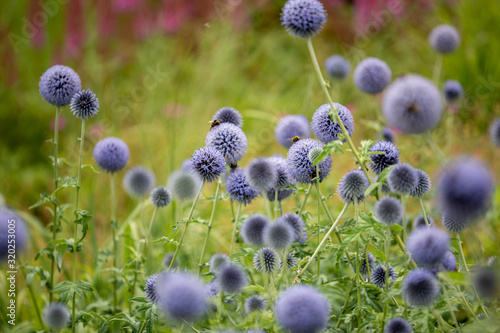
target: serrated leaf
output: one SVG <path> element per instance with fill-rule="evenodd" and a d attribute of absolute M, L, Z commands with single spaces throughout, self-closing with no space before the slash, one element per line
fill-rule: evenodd
<path fill-rule="evenodd" d="M 84 292 L 93 291 L 93 289 L 89 282 L 79 280 L 75 282 L 69 281 L 64 281 L 58 284 L 53 290 L 55 292 L 60 296 L 62 302 L 67 303 L 71 299 L 72 299 L 75 294 L 83 298 Z"/>
<path fill-rule="evenodd" d="M 323 161 L 326 157 L 331 155 L 334 152 L 339 153 L 343 153 L 342 149 L 340 148 L 343 144 L 341 140 L 336 140 L 330 142 L 324 146 L 322 152 L 313 162 L 312 166 L 315 166 Z"/>
<path fill-rule="evenodd" d="M 84 210 L 79 210 L 78 213 L 79 219 L 74 220 L 74 223 L 82 225 L 82 236 L 78 241 L 79 244 L 85 237 L 87 233 L 88 229 L 88 223 L 92 218 L 93 217 L 88 211 Z"/>
<path fill-rule="evenodd" d="M 50 195 L 46 193 L 41 193 L 43 194 L 40 194 L 41 199 L 37 202 L 28 208 L 31 210 L 45 204 L 46 203 L 55 203 L 55 198 L 51 197 Z"/>
<path fill-rule="evenodd" d="M 82 170 L 85 169 L 87 169 L 93 172 L 94 173 L 98 174 L 99 172 L 99 171 L 95 169 L 92 165 L 86 164 L 84 165 L 82 165 Z"/>

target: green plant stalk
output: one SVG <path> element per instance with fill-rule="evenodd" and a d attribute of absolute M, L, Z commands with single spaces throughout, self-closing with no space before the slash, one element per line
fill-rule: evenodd
<path fill-rule="evenodd" d="M 433 81 L 436 85 L 438 84 L 440 79 L 443 61 L 443 57 L 442 55 L 438 53 L 436 59 L 433 70 Z"/>
<path fill-rule="evenodd" d="M 78 167 L 78 174 L 76 191 L 75 216 L 75 221 L 79 218 L 79 196 L 81 185 L 81 177 L 82 165 L 83 153 L 85 130 L 85 121 L 86 120 L 82 119 L 81 134 L 79 139 L 80 141 L 80 149 Z M 73 268 L 72 282 L 75 283 L 77 275 L 77 238 L 78 224 L 74 224 L 74 235 L 73 256 L 73 260 L 72 264 Z M 74 333 L 76 330 L 75 322 L 76 324 L 76 293 L 74 293 L 72 300 L 72 332 Z"/>
<path fill-rule="evenodd" d="M 340 313 L 335 327 L 337 330 L 340 326 L 341 318 L 341 316 L 344 312 L 347 306 L 348 300 L 349 300 L 349 296 L 355 284 L 353 283 L 351 283 L 351 285 L 346 295 L 348 296 L 346 297 Z"/>
<path fill-rule="evenodd" d="M 406 198 L 405 194 L 401 194 L 401 200 L 403 211 L 403 242 L 407 242 L 407 227 L 406 206 Z M 405 271 L 405 275 L 407 274 L 408 270 L 408 255 L 406 251 L 404 251 L 405 261 L 404 267 Z M 404 302 L 404 311 L 405 319 L 408 319 L 408 306 L 406 300 Z M 387 266 L 387 274 L 388 272 L 388 267 L 390 266 Z"/>
<path fill-rule="evenodd" d="M 356 264 L 355 269 L 356 275 L 355 279 L 356 279 L 357 296 L 357 300 L 358 312 L 361 307 L 361 298 L 360 287 L 360 283 L 359 276 L 360 278 L 359 255 L 359 241 L 356 241 Z M 354 198 L 353 202 L 355 210 L 355 220 L 356 226 L 357 226 L 359 218 L 358 203 L 356 198 Z M 357 319 L 358 325 L 358 329 L 360 328 L 361 324 L 361 318 L 358 314 Z M 367 262 L 367 267 L 368 265 L 368 260 Z"/>
<path fill-rule="evenodd" d="M 372 180 L 368 173 L 367 169 L 364 162 L 361 158 L 353 143 L 351 138 L 340 117 L 336 111 L 335 113 L 336 108 L 334 107 L 332 99 L 325 81 L 321 72 L 320 66 L 319 66 L 312 43 L 311 38 L 307 38 L 307 44 L 310 56 L 318 79 L 326 98 L 327 98 L 331 108 L 331 110 L 340 126 L 344 135 L 353 154 L 364 173 L 370 184 L 372 184 Z"/>
<path fill-rule="evenodd" d="M 278 190 L 279 189 L 275 188 L 274 203 L 274 213 L 275 219 L 278 218 L 278 214 L 280 213 L 280 209 L 281 205 L 279 205 L 278 198 Z M 282 216 L 282 213 L 281 214 Z"/>
<path fill-rule="evenodd" d="M 54 149 L 53 156 L 54 188 L 54 206 L 52 230 L 52 241 L 55 241 L 57 233 L 58 223 L 58 212 L 57 214 L 58 206 L 57 198 L 58 178 L 58 132 L 60 111 L 60 107 L 57 105 L 54 127 L 54 137 L 53 141 Z M 54 253 L 52 253 L 51 260 L 51 264 L 49 292 L 49 303 L 52 303 L 53 297 L 54 282 L 55 264 L 55 258 Z M 55 243 L 52 247 L 52 251 L 55 251 L 56 246 Z"/>
<path fill-rule="evenodd" d="M 262 197 L 265 203 L 266 210 L 267 216 L 270 218 L 268 219 L 273 219 L 273 215 L 271 211 L 271 208 L 270 201 L 267 194 L 267 190 L 263 188 L 261 188 L 260 191 L 262 193 Z"/>
<path fill-rule="evenodd" d="M 369 239 L 368 239 L 365 245 L 365 260 L 367 268 L 368 281 L 371 282 L 371 271 L 369 263 L 368 250 Z"/>
<path fill-rule="evenodd" d="M 217 205 L 219 197 L 219 193 L 221 181 L 220 178 L 217 183 L 212 210 L 208 226 L 208 228 L 203 245 L 200 257 L 198 268 L 198 274 L 201 274 L 202 268 L 203 260 L 208 242 L 211 231 L 213 224 L 214 219 Z M 241 202 L 238 207 L 238 210 L 237 215 L 239 215 L 239 211 L 241 210 Z M 236 220 L 235 223 L 236 225 Z"/>
<path fill-rule="evenodd" d="M 234 247 L 237 231 L 237 227 L 239 219 L 240 214 L 241 212 L 242 204 L 243 203 L 239 202 L 236 214 L 236 217 L 235 217 L 233 230 L 231 243 L 229 256 L 230 255 L 232 255 Z"/>
<path fill-rule="evenodd" d="M 46 328 L 42 319 L 40 310 L 38 305 L 36 301 L 35 293 L 34 293 L 32 284 L 30 283 L 31 284 L 27 285 L 31 300 L 35 309 L 35 310 L 37 317 L 42 329 L 46 329 Z M 20 270 L 23 277 L 26 282 L 26 276 L 24 271 L 22 268 Z M 24 266 L 23 263 L 22 266 Z"/>
<path fill-rule="evenodd" d="M 114 252 L 113 261 L 113 267 L 115 268 L 113 286 L 113 303 L 114 309 L 116 312 L 118 303 L 117 300 L 117 274 L 116 270 L 117 266 L 117 258 L 118 252 L 116 234 L 116 207 L 115 184 L 114 175 L 113 171 L 110 175 L 110 184 L 111 190 L 110 188 L 111 212 L 111 225 L 113 241 L 113 254 Z"/>
<path fill-rule="evenodd" d="M 419 198 L 419 201 L 421 209 L 426 225 L 429 227 L 431 226 L 428 220 L 426 212 L 424 206 L 422 198 Z"/>
<path fill-rule="evenodd" d="M 387 225 L 386 232 L 386 237 L 384 246 L 385 246 L 386 265 L 385 270 L 385 288 L 386 300 L 384 308 L 383 318 L 382 322 L 381 331 L 382 333 L 384 330 L 386 319 L 388 313 L 389 295 L 389 269 L 390 259 L 389 261 L 390 253 L 391 229 L 390 225 Z"/>
<path fill-rule="evenodd" d="M 317 192 L 317 202 L 318 216 L 317 221 L 318 225 L 317 230 L 318 235 L 317 236 L 317 247 L 319 247 L 320 241 L 320 201 L 322 200 L 319 188 L 319 168 L 317 164 L 316 167 L 316 177 L 315 184 Z M 317 261 L 318 280 L 320 277 L 320 256 L 318 256 Z"/>
<path fill-rule="evenodd" d="M 449 310 L 454 323 L 459 332 L 461 332 L 461 329 L 457 319 L 450 302 L 451 300 L 451 296 L 449 292 L 449 290 L 446 285 L 446 283 L 443 283 L 443 287 L 446 299 L 446 303 Z"/>
<path fill-rule="evenodd" d="M 303 201 L 299 209 L 298 214 L 300 217 L 305 207 L 306 203 L 311 191 L 313 184 L 314 183 L 310 183 L 308 188 L 305 194 L 304 200 Z"/>

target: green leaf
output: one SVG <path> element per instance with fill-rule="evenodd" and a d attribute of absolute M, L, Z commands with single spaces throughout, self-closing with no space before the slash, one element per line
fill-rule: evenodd
<path fill-rule="evenodd" d="M 41 193 L 43 194 L 40 194 L 41 199 L 37 202 L 28 208 L 31 210 L 45 204 L 46 203 L 50 203 L 54 204 L 55 202 L 55 198 L 51 197 L 50 195 L 46 193 Z"/>
<path fill-rule="evenodd" d="M 61 299 L 62 303 L 67 303 L 75 294 L 83 298 L 84 292 L 88 292 L 93 290 L 91 284 L 85 281 L 80 281 L 73 282 L 69 281 L 64 281 L 60 283 L 55 287 L 53 291 L 57 293 Z"/>
<path fill-rule="evenodd" d="M 84 165 L 82 165 L 82 170 L 85 169 L 87 169 L 93 172 L 94 173 L 98 174 L 100 172 L 96 170 L 92 165 L 86 164 Z"/>
<path fill-rule="evenodd" d="M 378 187 L 382 185 L 382 183 L 377 182 L 373 182 L 375 183 L 370 184 L 366 190 L 365 191 L 364 196 L 367 197 L 371 195 L 372 193 L 378 189 Z"/>
<path fill-rule="evenodd" d="M 457 272 L 439 272 L 438 274 L 439 278 L 443 280 L 448 283 L 461 285 L 466 286 L 470 285 L 470 282 L 467 275 L 465 273 Z"/>
<path fill-rule="evenodd" d="M 85 237 L 87 233 L 88 229 L 88 223 L 92 218 L 93 217 L 88 211 L 84 210 L 79 210 L 78 213 L 79 219 L 74 220 L 74 223 L 82 225 L 82 236 L 78 241 L 79 244 Z"/>
<path fill-rule="evenodd" d="M 323 147 L 323 151 L 322 152 L 314 161 L 312 165 L 313 166 L 315 166 L 325 159 L 326 157 L 331 155 L 333 152 L 342 153 L 343 153 L 342 149 L 340 148 L 343 144 L 341 140 L 336 140 L 330 142 Z"/>
<path fill-rule="evenodd" d="M 252 285 L 244 287 L 245 290 L 249 290 L 265 293 L 266 291 L 264 287 L 259 285 Z"/>

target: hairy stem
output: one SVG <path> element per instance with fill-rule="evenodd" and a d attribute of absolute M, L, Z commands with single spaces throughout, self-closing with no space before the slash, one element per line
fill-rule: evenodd
<path fill-rule="evenodd" d="M 306 203 L 311 191 L 313 184 L 314 183 L 310 183 L 308 188 L 305 194 L 304 200 L 303 201 L 297 214 L 298 214 L 300 217 L 305 207 Z"/>
<path fill-rule="evenodd" d="M 419 201 L 421 209 L 426 225 L 429 227 L 431 226 L 428 220 L 426 212 L 424 206 L 422 198 L 419 198 Z"/>
<path fill-rule="evenodd" d="M 212 210 L 208 226 L 208 228 L 203 245 L 200 257 L 200 259 L 198 267 L 198 274 L 201 274 L 202 268 L 203 260 L 208 242 L 213 223 L 219 196 L 219 193 L 221 181 L 220 178 L 217 183 Z M 238 215 L 241 208 L 241 203 L 239 204 L 237 215 Z"/>
<path fill-rule="evenodd" d="M 54 148 L 53 157 L 54 189 L 54 206 L 52 230 L 52 240 L 53 242 L 56 238 L 58 226 L 58 204 L 57 199 L 58 177 L 58 132 L 59 124 L 60 108 L 61 107 L 57 106 L 54 127 L 54 135 L 53 144 Z M 51 264 L 49 292 L 49 303 L 52 303 L 53 297 L 54 281 L 55 259 L 54 253 L 52 253 L 51 260 Z M 52 247 L 52 251 L 55 251 L 56 246 L 55 243 Z"/>
<path fill-rule="evenodd" d="M 117 226 L 116 213 L 116 203 L 115 188 L 115 184 L 114 173 L 110 173 L 110 188 L 111 186 L 110 192 L 111 200 L 111 225 L 113 241 L 113 254 L 114 252 L 113 261 L 113 266 L 115 269 L 113 281 L 113 305 L 115 312 L 117 309 L 118 302 L 117 299 L 118 279 L 118 275 L 116 271 L 117 265 L 118 248 L 117 244 L 116 231 Z"/>
<path fill-rule="evenodd" d="M 230 253 L 228 254 L 232 255 L 236 238 L 238 222 L 242 206 L 242 204 L 240 201 L 237 209 L 236 216 L 237 217 L 235 217 L 233 230 L 231 244 L 230 249 Z"/>

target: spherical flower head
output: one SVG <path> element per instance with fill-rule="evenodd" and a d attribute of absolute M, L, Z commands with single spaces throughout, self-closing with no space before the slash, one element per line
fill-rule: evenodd
<path fill-rule="evenodd" d="M 454 80 L 447 80 L 444 85 L 443 91 L 445 99 L 448 103 L 452 103 L 455 102 L 462 97 L 463 93 L 463 88 L 461 84 L 458 81 Z"/>
<path fill-rule="evenodd" d="M 432 272 L 422 268 L 416 268 L 410 272 L 403 282 L 402 288 L 404 297 L 405 297 L 407 303 L 412 306 L 429 306 L 437 297 L 439 293 L 439 284 Z"/>
<path fill-rule="evenodd" d="M 99 103 L 97 98 L 95 94 L 89 89 L 83 90 L 73 95 L 70 102 L 70 108 L 74 116 L 80 119 L 85 120 L 95 117 L 99 111 Z"/>
<path fill-rule="evenodd" d="M 343 202 L 347 204 L 354 203 L 355 199 L 358 203 L 364 201 L 364 193 L 369 185 L 369 183 L 363 171 L 357 169 L 349 171 L 342 177 L 337 188 L 337 192 L 340 198 Z"/>
<path fill-rule="evenodd" d="M 400 153 L 396 146 L 392 143 L 387 141 L 379 141 L 370 148 L 370 152 L 375 154 L 370 155 L 370 167 L 375 173 L 380 174 L 384 169 L 388 167 L 399 163 L 399 155 Z"/>
<path fill-rule="evenodd" d="M 414 188 L 409 191 L 410 196 L 415 197 L 421 198 L 427 194 L 430 190 L 431 188 L 431 182 L 430 178 L 427 173 L 422 170 L 418 169 L 416 171 L 418 175 L 418 179 L 417 184 Z"/>
<path fill-rule="evenodd" d="M 387 141 L 395 144 L 396 138 L 393 130 L 386 126 L 385 125 L 382 129 L 381 136 L 383 140 L 383 141 Z"/>
<path fill-rule="evenodd" d="M 192 163 L 193 169 L 196 175 L 204 182 L 212 182 L 218 179 L 221 173 L 224 172 L 225 166 L 225 161 L 224 157 L 220 151 L 212 147 L 203 147 L 196 150 L 192 156 Z"/>
<path fill-rule="evenodd" d="M 449 216 L 459 217 L 465 219 L 474 218 L 483 214 L 490 205 L 493 187 L 493 179 L 488 167 L 478 160 L 469 157 L 465 157 L 451 163 L 446 169 L 438 186 L 439 200 L 442 210 L 446 212 Z"/>
<path fill-rule="evenodd" d="M 230 264 L 222 267 L 217 273 L 217 279 L 220 288 L 223 292 L 233 294 L 238 292 L 246 285 L 247 281 L 246 275 L 242 269 L 234 265 Z"/>
<path fill-rule="evenodd" d="M 61 65 L 56 65 L 49 68 L 42 76 L 39 83 L 39 90 L 42 97 L 49 103 L 55 106 L 60 106 L 58 107 L 69 105 L 74 94 L 78 93 L 81 89 L 81 82 L 77 73 L 69 67 Z"/>
<path fill-rule="evenodd" d="M 154 185 L 156 180 L 153 172 L 146 168 L 141 166 L 137 166 L 128 170 L 125 175 L 123 179 L 123 185 L 126 191 L 130 196 L 135 197 L 141 197 L 147 194 L 151 190 Z"/>
<path fill-rule="evenodd" d="M 278 220 L 268 226 L 264 232 L 264 243 L 278 250 L 282 250 L 288 248 L 294 240 L 295 232 L 293 228 L 284 220 Z"/>
<path fill-rule="evenodd" d="M 251 186 L 247 180 L 246 175 L 244 169 L 239 168 L 232 171 L 227 180 L 226 185 L 227 190 L 231 200 L 239 202 L 245 205 L 249 204 L 259 195 L 259 191 L 255 187 Z"/>
<path fill-rule="evenodd" d="M 273 187 L 267 190 L 267 196 L 268 200 L 272 202 L 276 200 L 276 191 L 278 191 L 277 195 L 277 199 L 278 201 L 282 201 L 289 197 L 294 193 L 293 189 L 284 187 L 285 188 L 277 189 Z M 289 182 L 292 183 L 294 182 Z"/>
<path fill-rule="evenodd" d="M 309 123 L 308 119 L 304 116 L 300 115 L 287 115 L 279 120 L 278 124 L 275 128 L 275 137 L 279 144 L 287 149 L 291 147 L 293 143 L 292 139 L 295 137 L 306 138 L 310 136 L 310 130 Z"/>
<path fill-rule="evenodd" d="M 473 274 L 472 280 L 475 288 L 479 296 L 483 298 L 488 298 L 493 299 L 496 297 L 498 290 L 498 278 L 495 272 L 495 270 L 490 267 L 481 267 L 476 270 Z"/>
<path fill-rule="evenodd" d="M 423 215 L 418 215 L 413 222 L 413 229 L 423 228 L 427 228 L 428 226 Z M 428 216 L 425 217 L 427 217 L 427 221 L 430 225 L 431 227 L 434 226 L 434 221 L 432 217 Z"/>
<path fill-rule="evenodd" d="M 323 26 L 326 21 L 326 12 L 321 2 L 317 0 L 288 0 L 283 7 L 281 15 L 281 23 L 292 36 L 304 39 L 310 38 L 317 34 L 321 31 Z"/>
<path fill-rule="evenodd" d="M 327 72 L 332 78 L 341 80 L 345 78 L 349 73 L 350 69 L 350 65 L 349 61 L 345 58 L 339 55 L 332 55 L 326 59 L 324 66 Z"/>
<path fill-rule="evenodd" d="M 322 148 L 325 146 L 320 141 L 312 139 L 302 139 L 292 145 L 288 152 L 286 160 L 287 162 L 287 170 L 292 179 L 298 182 L 308 184 L 313 183 L 313 179 L 316 178 L 316 166 L 312 166 L 312 163 L 309 157 L 310 150 L 316 148 Z M 318 164 L 320 182 L 329 175 L 332 164 L 332 160 L 331 156 L 327 156 L 323 161 Z"/>
<path fill-rule="evenodd" d="M 406 247 L 412 257 L 418 265 L 429 268 L 433 268 L 440 265 L 449 248 L 449 237 L 445 232 L 437 228 L 418 228 L 412 232 L 407 241 L 407 245 Z"/>
<path fill-rule="evenodd" d="M 230 264 L 230 260 L 228 256 L 226 254 L 222 253 L 217 253 L 212 256 L 209 262 L 209 268 L 210 272 L 214 274 L 218 272 L 220 269 L 226 265 Z"/>
<path fill-rule="evenodd" d="M 383 197 L 375 204 L 374 211 L 374 215 L 379 221 L 389 225 L 398 224 L 400 223 L 403 217 L 403 209 L 400 202 L 396 199 L 392 197 Z"/>
<path fill-rule="evenodd" d="M 442 215 L 442 223 L 445 229 L 450 232 L 453 233 L 459 233 L 466 229 L 469 224 L 469 220 L 467 219 L 454 214 L 449 214 L 445 211 Z"/>
<path fill-rule="evenodd" d="M 293 229 L 294 241 L 298 241 L 302 238 L 304 230 L 305 225 L 304 221 L 299 215 L 291 213 L 286 213 L 288 214 L 283 215 L 276 220 L 276 222 L 283 221 L 289 225 Z"/>
<path fill-rule="evenodd" d="M 389 124 L 394 127 L 405 133 L 418 134 L 425 132 L 436 126 L 440 119 L 443 111 L 443 106 L 440 93 L 437 87 L 428 79 L 418 75 L 412 74 L 397 78 L 389 87 L 383 96 L 382 107 L 383 113 Z"/>
<path fill-rule="evenodd" d="M 60 303 L 50 303 L 43 311 L 43 320 L 46 326 L 52 330 L 58 331 L 66 327 L 68 323 L 70 318 L 70 314 L 68 308 L 64 304 Z"/>
<path fill-rule="evenodd" d="M 174 252 L 169 252 L 164 255 L 163 260 L 162 262 L 164 267 L 168 269 L 169 268 L 174 256 Z M 177 268 L 179 265 L 177 258 L 176 259 L 176 260 L 172 266 L 172 268 Z"/>
<path fill-rule="evenodd" d="M 249 183 L 253 187 L 265 190 L 275 187 L 278 180 L 278 174 L 276 168 L 272 164 L 267 158 L 258 158 L 253 160 L 252 160 L 246 169 L 246 176 Z"/>
<path fill-rule="evenodd" d="M 387 180 L 389 186 L 392 191 L 403 194 L 407 194 L 416 188 L 418 184 L 419 176 L 416 169 L 414 169 L 410 164 L 402 163 L 394 166 L 388 175 Z"/>
<path fill-rule="evenodd" d="M 221 124 L 225 123 L 229 123 L 241 128 L 243 124 L 243 118 L 239 112 L 235 109 L 231 107 L 224 107 L 216 111 L 212 118 L 212 122 L 216 120 Z"/>
<path fill-rule="evenodd" d="M 354 74 L 354 81 L 357 87 L 363 92 L 370 94 L 377 94 L 383 91 L 390 83 L 392 75 L 390 68 L 385 62 L 377 58 L 369 57 L 360 62 L 355 69 Z"/>
<path fill-rule="evenodd" d="M 371 280 L 373 284 L 380 288 L 385 288 L 386 278 L 386 266 L 382 265 L 377 265 L 371 272 Z M 389 266 L 389 270 L 388 275 L 389 279 L 396 280 L 397 276 L 392 266 Z M 393 284 L 391 283 L 393 282 L 389 281 L 389 285 Z"/>
<path fill-rule="evenodd" d="M 304 231 L 300 240 L 299 239 L 299 244 L 304 244 L 307 240 L 307 236 L 308 238 L 307 232 Z"/>
<path fill-rule="evenodd" d="M 454 52 L 458 47 L 460 43 L 460 36 L 457 30 L 453 27 L 449 25 L 439 25 L 432 30 L 429 36 L 429 42 L 432 48 L 439 53 L 446 54 Z"/>
<path fill-rule="evenodd" d="M 217 281 L 213 281 L 213 282 L 207 284 L 205 288 L 205 292 L 208 297 L 213 297 L 217 295 L 219 291 L 219 284 Z"/>
<path fill-rule="evenodd" d="M 157 288 L 158 284 L 158 283 L 161 279 L 166 278 L 166 273 L 161 273 L 157 274 L 152 275 L 146 280 L 144 292 L 146 299 L 150 302 L 156 304 L 159 300 L 159 296 Z"/>
<path fill-rule="evenodd" d="M 171 201 L 171 197 L 172 197 L 170 192 L 167 188 L 163 186 L 160 186 L 153 189 L 150 194 L 150 200 L 153 205 L 158 208 L 164 207 L 168 205 Z"/>
<path fill-rule="evenodd" d="M 235 165 L 243 158 L 248 146 L 247 138 L 243 131 L 237 126 L 230 123 L 223 123 L 211 129 L 207 134 L 205 142 L 207 147 L 212 147 L 220 151 L 228 163 Z"/>
<path fill-rule="evenodd" d="M 500 147 L 500 118 L 496 118 L 491 124 L 489 128 L 489 134 L 491 142 L 495 145 L 495 146 Z"/>
<path fill-rule="evenodd" d="M 192 164 L 192 160 L 190 159 L 185 159 L 182 163 L 180 169 L 181 170 L 187 172 L 194 172 L 193 166 Z"/>
<path fill-rule="evenodd" d="M 275 307 L 276 315 L 280 324 L 288 331 L 295 333 L 312 333 L 322 331 L 327 325 L 331 309 L 330 305 L 326 298 L 317 290 L 311 286 L 303 285 L 296 285 L 287 289 L 279 296 Z"/>
<path fill-rule="evenodd" d="M 198 277 L 187 273 L 168 273 L 168 278 L 159 279 L 157 288 L 159 296 L 159 303 L 167 315 L 174 319 L 179 320 L 193 321 L 200 317 L 206 312 L 207 304 L 207 298 L 204 285 Z"/>
<path fill-rule="evenodd" d="M 196 195 L 201 185 L 201 180 L 197 177 L 191 172 L 185 171 L 181 169 L 172 173 L 169 178 L 168 183 L 168 188 L 171 190 L 174 197 L 181 201 L 193 199 Z"/>
<path fill-rule="evenodd" d="M 375 263 L 375 259 L 372 253 L 371 252 L 367 252 L 365 256 L 364 254 L 362 258 L 360 261 L 360 270 L 359 268 L 360 273 L 364 276 L 368 276 L 369 272 L 371 273 L 373 271 Z M 367 260 L 368 257 L 368 262 Z"/>
<path fill-rule="evenodd" d="M 8 235 L 15 235 L 15 243 L 16 253 L 21 251 L 27 246 L 28 231 L 27 227 L 24 221 L 12 210 L 6 207 L 0 207 L 0 259 L 4 260 L 8 257 L 9 253 L 9 240 L 13 239 Z"/>
<path fill-rule="evenodd" d="M 342 129 L 335 116 L 331 112 L 331 108 L 330 104 L 324 104 L 317 109 L 314 114 L 312 119 L 311 126 L 314 133 L 318 138 L 321 141 L 325 144 L 338 139 L 338 135 L 342 133 Z M 334 102 L 333 104 L 338 114 L 350 136 L 352 136 L 354 129 L 354 120 L 349 110 L 344 106 Z"/>
<path fill-rule="evenodd" d="M 454 254 L 450 251 L 447 251 L 442 261 L 442 267 L 443 267 L 445 271 L 449 271 L 452 272 L 456 270 L 457 264 L 456 258 Z"/>
<path fill-rule="evenodd" d="M 130 156 L 130 152 L 128 147 L 126 143 L 122 140 L 118 138 L 113 137 L 109 137 L 101 140 L 96 144 L 93 151 L 93 155 L 95 160 L 99 167 L 107 172 L 113 173 L 122 170 L 128 162 Z"/>
<path fill-rule="evenodd" d="M 277 176 L 277 180 L 275 185 L 276 186 L 274 187 L 279 189 L 287 186 L 290 185 L 290 178 L 287 171 L 286 164 L 286 160 L 281 156 L 273 156 L 267 159 L 276 170 Z"/>
<path fill-rule="evenodd" d="M 253 260 L 254 268 L 260 273 L 264 272 L 270 274 L 274 272 L 280 265 L 281 260 L 277 252 L 271 248 L 267 247 L 261 249 L 254 254 Z"/>
<path fill-rule="evenodd" d="M 290 269 L 296 266 L 297 264 L 297 259 L 292 253 L 288 252 L 287 254 L 287 258 L 286 263 L 288 268 Z M 281 267 L 283 263 L 281 262 L 280 268 Z"/>
<path fill-rule="evenodd" d="M 266 306 L 266 301 L 261 297 L 257 295 L 255 295 L 248 297 L 245 301 L 245 311 L 246 313 L 250 313 L 256 311 L 260 311 L 265 310 Z"/>
<path fill-rule="evenodd" d="M 269 227 L 270 223 L 266 216 L 259 214 L 255 214 L 246 219 L 243 223 L 241 227 L 241 235 L 244 242 L 251 245 L 256 246 L 262 246 L 264 243 L 264 234 Z"/>
<path fill-rule="evenodd" d="M 384 329 L 384 333 L 412 333 L 413 331 L 412 327 L 405 319 L 401 318 L 392 318 L 386 325 Z"/>

